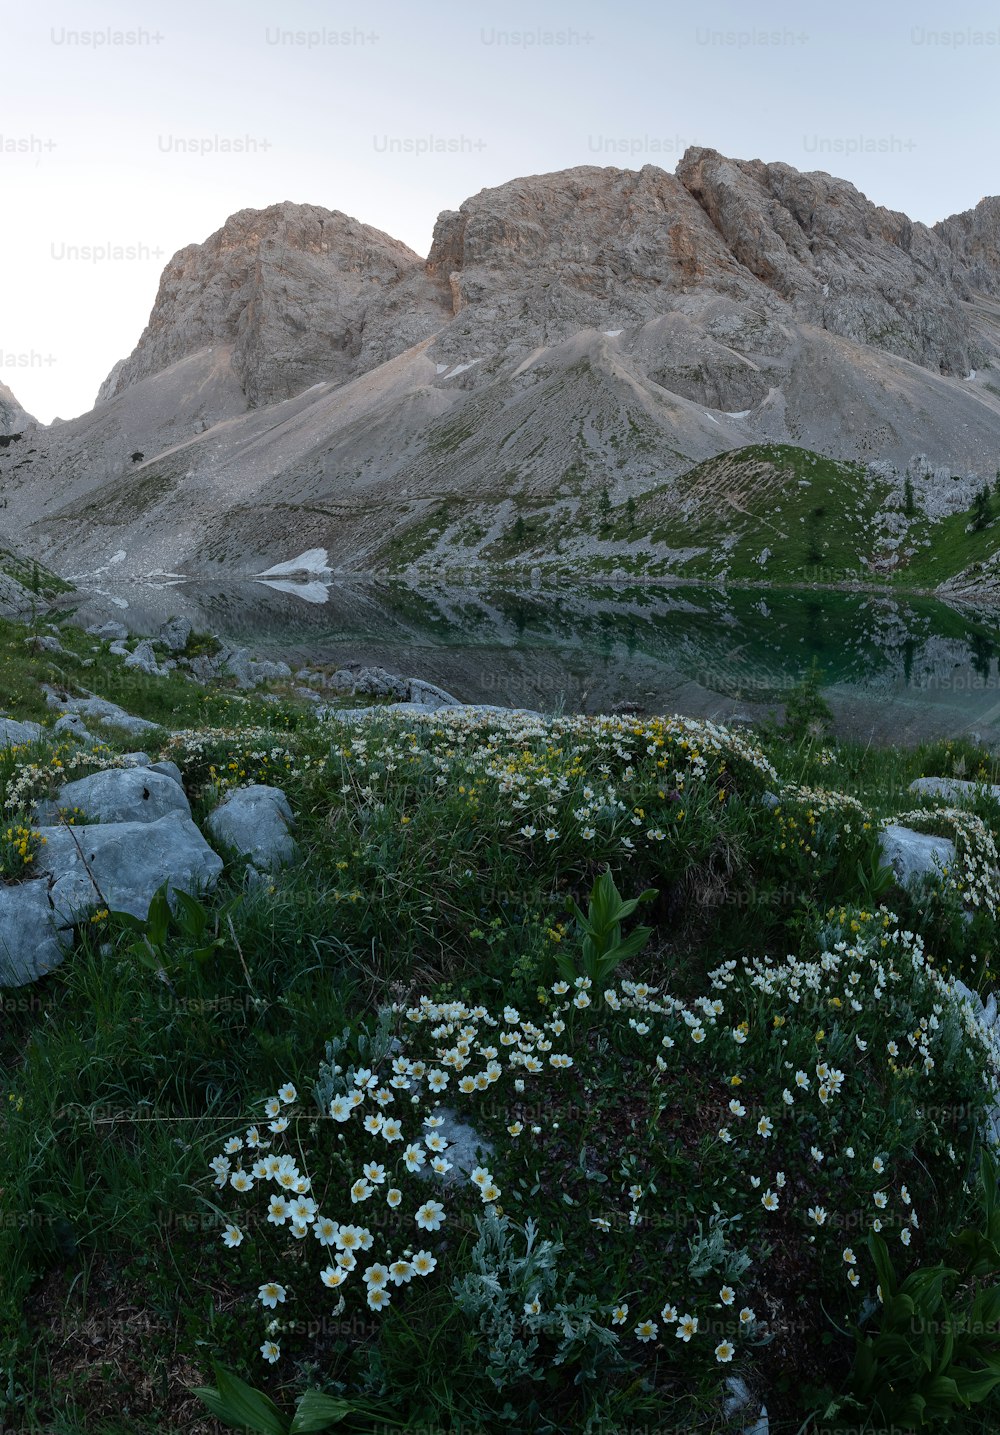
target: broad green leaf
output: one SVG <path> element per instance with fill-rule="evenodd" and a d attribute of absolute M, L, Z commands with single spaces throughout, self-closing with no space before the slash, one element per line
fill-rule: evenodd
<path fill-rule="evenodd" d="M 967 1404 L 979 1403 L 987 1398 L 1000 1383 L 1000 1364 L 994 1363 L 994 1368 L 975 1371 L 955 1366 L 951 1367 L 950 1374 L 962 1401 Z"/>
<path fill-rule="evenodd" d="M 289 1435 L 313 1435 L 313 1432 L 321 1432 L 339 1423 L 352 1413 L 354 1409 L 350 1402 L 323 1394 L 317 1391 L 307 1391 L 300 1399 L 289 1429 Z"/>
<path fill-rule="evenodd" d="M 289 1435 L 289 1421 L 265 1394 L 252 1388 L 238 1377 L 213 1362 L 213 1368 L 218 1388 L 199 1388 L 194 1392 L 220 1420 L 239 1429 L 249 1429 L 261 1435 Z"/>

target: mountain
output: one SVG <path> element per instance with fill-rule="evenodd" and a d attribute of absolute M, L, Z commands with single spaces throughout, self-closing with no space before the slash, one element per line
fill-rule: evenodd
<path fill-rule="evenodd" d="M 0 436 L 10 435 L 21 431 L 34 422 L 33 418 L 20 406 L 12 391 L 0 380 Z"/>
<path fill-rule="evenodd" d="M 488 188 L 438 218 L 428 259 L 340 212 L 289 202 L 236 214 L 203 244 L 185 247 L 166 266 L 148 324 L 132 354 L 108 375 L 93 412 L 49 430 L 32 429 L 33 462 L 16 472 L 0 452 L 0 487 L 38 555 L 64 573 L 260 572 L 316 549 L 343 570 L 560 561 L 580 570 L 638 563 L 644 572 L 705 571 L 721 576 L 745 566 L 770 519 L 742 520 L 757 494 L 812 483 L 787 459 L 736 469 L 702 467 L 738 449 L 813 451 L 832 503 L 863 517 L 860 560 L 880 572 L 907 559 L 907 535 L 896 517 L 909 471 L 924 523 L 969 509 L 976 488 L 1000 468 L 1000 199 L 930 228 L 874 204 L 845 180 L 691 148 L 672 175 L 651 165 L 637 171 L 586 166 Z M 735 569 L 704 556 L 742 552 Z"/>

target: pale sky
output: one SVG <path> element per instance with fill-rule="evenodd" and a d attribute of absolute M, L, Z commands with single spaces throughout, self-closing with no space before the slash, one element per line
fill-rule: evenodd
<path fill-rule="evenodd" d="M 0 379 L 43 422 L 88 410 L 107 371 L 133 348 L 149 314 L 162 268 L 177 248 L 206 239 L 235 210 L 289 200 L 342 210 L 427 253 L 436 216 L 479 190 L 519 176 L 590 164 L 673 169 L 686 145 L 707 145 L 735 158 L 779 161 L 848 178 L 874 201 L 931 223 L 1000 190 L 996 161 L 997 90 L 1000 77 L 1000 9 L 994 4 L 848 1 L 814 12 L 789 0 L 698 5 L 507 0 L 498 7 L 445 0 L 429 5 L 376 0 L 366 6 L 287 0 L 276 6 L 256 0 L 174 0 L 173 4 L 41 2 L 5 11 L 0 102 Z"/>

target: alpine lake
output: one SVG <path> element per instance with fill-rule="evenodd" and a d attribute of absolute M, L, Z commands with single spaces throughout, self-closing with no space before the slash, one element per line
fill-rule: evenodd
<path fill-rule="evenodd" d="M 116 618 L 138 635 L 155 635 L 161 623 L 174 614 L 262 657 L 283 658 L 293 666 L 365 664 L 436 683 L 463 701 L 535 709 L 549 714 L 614 712 L 677 713 L 722 721 L 767 718 L 814 667 L 835 717 L 837 736 L 880 744 L 974 735 L 988 747 L 1000 746 L 1000 608 L 860 591 L 693 586 L 618 586 L 480 587 L 384 580 L 122 583 L 78 590 L 73 599 L 79 621 L 88 624 Z"/>

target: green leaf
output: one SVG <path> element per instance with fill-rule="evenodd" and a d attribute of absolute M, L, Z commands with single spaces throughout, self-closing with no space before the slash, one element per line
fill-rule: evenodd
<path fill-rule="evenodd" d="M 928 1381 L 923 1385 L 922 1389 L 926 1399 L 941 1402 L 952 1403 L 960 1399 L 958 1387 L 955 1380 L 948 1376 L 938 1376 Z"/>
<path fill-rule="evenodd" d="M 1000 1367 L 994 1361 L 993 1368 L 976 1371 L 954 1366 L 949 1370 L 952 1380 L 963 1403 L 967 1405 L 984 1401 L 1000 1383 Z"/>
<path fill-rule="evenodd" d="M 188 936 L 199 937 L 205 929 L 209 920 L 208 910 L 192 895 L 182 890 L 178 890 L 174 893 L 176 904 L 175 915 L 179 925 Z"/>
<path fill-rule="evenodd" d="M 239 1378 L 213 1362 L 213 1368 L 218 1388 L 204 1387 L 193 1391 L 218 1419 L 238 1429 L 248 1429 L 262 1435 L 289 1435 L 289 1421 L 265 1394 L 252 1388 Z"/>
<path fill-rule="evenodd" d="M 354 1411 L 354 1407 L 349 1402 L 326 1395 L 320 1392 L 311 1390 L 306 1392 L 300 1399 L 289 1429 L 289 1435 L 309 1435 L 313 1432 L 325 1431 L 331 1426 L 339 1423 Z"/>

